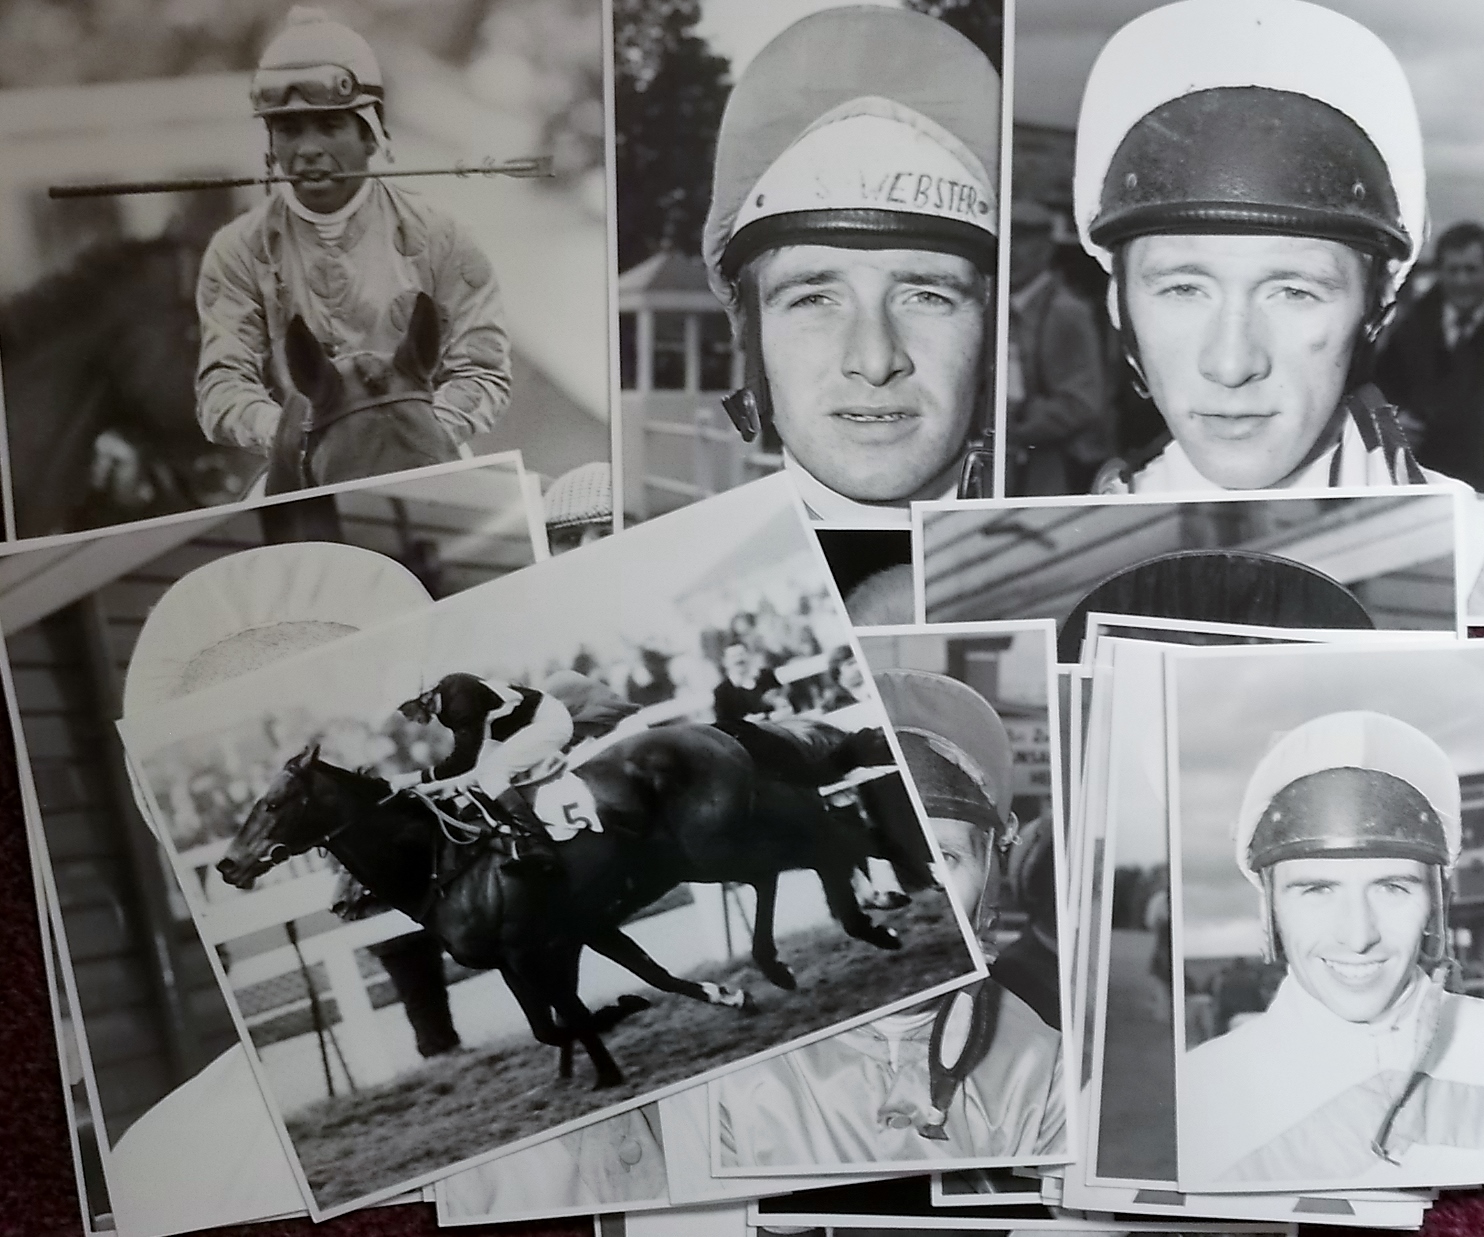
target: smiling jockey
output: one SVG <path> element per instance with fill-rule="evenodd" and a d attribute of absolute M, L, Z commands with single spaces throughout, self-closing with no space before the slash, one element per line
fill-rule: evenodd
<path fill-rule="evenodd" d="M 466 230 L 413 192 L 378 179 L 329 180 L 331 174 L 364 172 L 375 153 L 387 154 L 381 69 L 369 45 L 355 32 L 311 8 L 295 8 L 264 52 L 251 86 L 253 110 L 268 126 L 270 172 L 301 178 L 292 184 L 279 184 L 267 199 L 217 232 L 203 260 L 196 293 L 202 340 L 196 382 L 197 417 L 208 440 L 268 454 L 285 404 L 299 398 L 290 380 L 283 351 L 286 328 L 297 313 L 334 358 L 361 351 L 392 353 L 403 337 L 419 292 L 436 302 L 444 342 L 433 375 L 435 417 L 457 444 L 494 427 L 510 398 L 510 359 L 497 282 L 491 262 Z"/>
<path fill-rule="evenodd" d="M 555 697 L 538 690 L 464 673 L 446 674 L 433 688 L 398 706 L 403 717 L 424 725 L 435 718 L 454 735 L 454 750 L 430 769 L 395 775 L 388 782 L 394 790 L 415 789 L 424 795 L 483 794 L 501 808 L 519 836 L 506 869 L 550 872 L 556 865 L 555 851 L 544 824 L 512 782 L 540 780 L 559 769 L 563 750 L 573 737 L 573 718 L 565 705 Z"/>

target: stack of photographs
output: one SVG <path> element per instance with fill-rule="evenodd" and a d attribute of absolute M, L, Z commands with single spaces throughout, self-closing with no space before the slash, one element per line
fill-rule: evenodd
<path fill-rule="evenodd" d="M 132 6 L 89 0 L 69 8 L 23 3 L 2 27 L 0 144 L 0 663 L 44 972 L 52 1029 L 83 1233 L 159 1237 L 202 1230 L 397 1233 L 509 1224 L 559 1237 L 770 1237 L 775 1234 L 1456 1232 L 1484 1226 L 1484 732 L 1484 342 L 1484 225 L 1468 219 L 1484 137 L 1459 51 L 1484 39 L 1472 0 L 1130 0 L 484 0 L 427 5 Z"/>

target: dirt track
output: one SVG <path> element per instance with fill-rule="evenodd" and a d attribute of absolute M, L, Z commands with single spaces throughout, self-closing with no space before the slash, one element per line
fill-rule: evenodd
<path fill-rule="evenodd" d="M 287 1124 L 320 1206 L 335 1206 L 747 1056 L 966 972 L 968 959 L 943 895 L 929 891 L 918 895 L 909 908 L 875 918 L 896 928 L 906 945 L 900 953 L 884 953 L 845 937 L 836 924 L 781 939 L 780 954 L 800 982 L 793 994 L 772 988 L 748 961 L 700 969 L 690 976 L 748 989 L 760 1007 L 755 1015 L 744 1015 L 635 987 L 654 1002 L 653 1008 L 631 1018 L 604 1037 L 627 1079 L 622 1087 L 594 1092 L 590 1065 L 579 1049 L 574 1079 L 562 1083 L 556 1076 L 557 1050 L 537 1044 L 527 1036 L 433 1061 L 395 1082 L 348 1097 L 322 1101 Z"/>

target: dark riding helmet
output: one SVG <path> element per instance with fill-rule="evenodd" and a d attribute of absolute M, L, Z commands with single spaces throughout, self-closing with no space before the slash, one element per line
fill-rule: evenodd
<path fill-rule="evenodd" d="M 1336 108 L 1301 94 L 1253 86 L 1196 91 L 1159 106 L 1137 121 L 1114 152 L 1089 234 L 1094 244 L 1110 248 L 1141 235 L 1180 233 L 1265 233 L 1335 240 L 1394 261 L 1405 258 L 1412 248 L 1384 159 L 1360 126 Z"/>
<path fill-rule="evenodd" d="M 1010 821 L 1012 755 L 1007 731 L 992 706 L 972 688 L 946 676 L 915 670 L 884 670 L 874 676 L 886 713 L 896 732 L 910 774 L 928 815 L 967 821 L 994 836 Z"/>
<path fill-rule="evenodd" d="M 1111 271 L 1115 247 L 1139 236 L 1161 233 L 1266 233 L 1336 240 L 1386 262 L 1383 297 L 1388 302 L 1416 259 L 1424 239 L 1426 208 L 1420 127 L 1409 84 L 1394 54 L 1371 31 L 1348 17 L 1304 0 L 1181 0 L 1146 13 L 1124 27 L 1104 47 L 1088 78 L 1078 123 L 1074 197 L 1078 227 L 1085 249 Z"/>
<path fill-rule="evenodd" d="M 1236 834 L 1236 859 L 1245 877 L 1263 893 L 1268 956 L 1278 958 L 1281 948 L 1273 915 L 1273 867 L 1289 859 L 1399 858 L 1419 861 L 1431 868 L 1433 912 L 1425 938 L 1424 965 L 1434 964 L 1446 957 L 1446 905 L 1448 878 L 1461 844 L 1461 800 L 1459 778 L 1448 755 L 1427 734 L 1396 718 L 1373 712 L 1356 711 L 1319 716 L 1284 735 L 1257 764 L 1241 803 Z"/>

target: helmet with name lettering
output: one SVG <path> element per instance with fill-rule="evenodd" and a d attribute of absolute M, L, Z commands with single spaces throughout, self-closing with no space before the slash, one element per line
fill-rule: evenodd
<path fill-rule="evenodd" d="M 729 400 L 726 409 L 749 439 L 769 410 L 755 314 L 743 304 L 741 276 L 750 259 L 781 246 L 811 244 L 846 248 L 931 250 L 963 256 L 993 275 L 997 250 L 1000 76 L 976 45 L 943 22 L 916 12 L 859 5 L 834 8 L 803 18 L 780 33 L 750 62 L 728 100 L 718 135 L 711 201 L 703 232 L 703 255 L 712 289 L 726 306 L 747 364 L 747 387 Z M 737 402 L 746 392 L 750 408 Z"/>
<path fill-rule="evenodd" d="M 1427 228 L 1421 129 L 1409 83 L 1395 55 L 1372 31 L 1338 12 L 1303 0 L 1181 0 L 1144 14 L 1118 31 L 1102 50 L 1087 81 L 1078 122 L 1074 180 L 1075 219 L 1084 248 L 1110 270 L 1115 247 L 1139 236 L 1157 234 L 1274 234 L 1340 241 L 1388 263 L 1383 295 L 1389 301 L 1418 257 Z"/>

